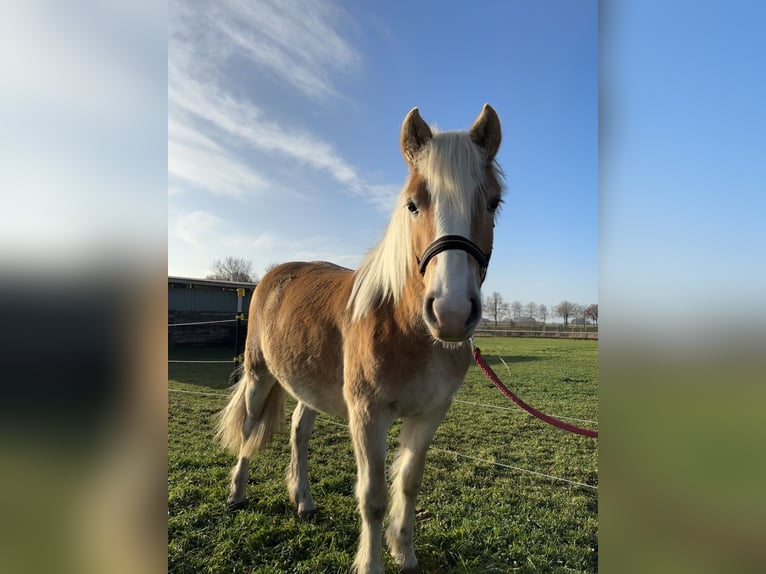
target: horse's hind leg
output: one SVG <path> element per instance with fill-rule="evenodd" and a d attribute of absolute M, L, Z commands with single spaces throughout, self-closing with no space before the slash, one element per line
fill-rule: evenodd
<path fill-rule="evenodd" d="M 386 533 L 386 538 L 391 555 L 404 572 L 418 572 L 417 561 L 413 546 L 413 536 L 416 498 L 421 486 L 427 451 L 437 429 L 449 407 L 449 402 L 440 408 L 423 415 L 403 419 L 399 440 L 400 448 L 392 467 L 391 504 L 389 515 L 390 521 Z"/>
<path fill-rule="evenodd" d="M 316 511 L 316 506 L 310 494 L 308 471 L 308 443 L 314 427 L 316 412 L 299 401 L 292 415 L 292 422 L 290 438 L 291 448 L 291 459 L 287 477 L 290 499 L 296 505 L 299 518 L 310 518 Z"/>
<path fill-rule="evenodd" d="M 236 509 L 244 505 L 248 474 L 249 459 L 268 442 L 273 434 L 278 430 L 284 411 L 284 391 L 271 374 L 262 364 L 248 370 L 247 367 L 240 383 L 240 387 L 231 403 L 239 402 L 240 414 L 238 460 L 233 470 L 227 502 L 229 509 Z"/>

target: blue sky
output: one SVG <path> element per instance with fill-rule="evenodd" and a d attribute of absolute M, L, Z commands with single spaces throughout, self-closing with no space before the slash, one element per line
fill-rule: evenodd
<path fill-rule="evenodd" d="M 249 259 L 260 276 L 268 264 L 293 260 L 328 260 L 353 268 L 380 237 L 407 172 L 399 150 L 399 130 L 405 114 L 417 105 L 424 119 L 444 130 L 469 128 L 485 101 L 494 106 L 501 118 L 505 137 L 497 158 L 506 173 L 507 199 L 497 227 L 493 259 L 483 292 L 499 291 L 507 301 L 546 303 L 549 307 L 564 299 L 587 305 L 598 302 L 598 34 L 596 2 L 500 2 L 459 6 L 455 3 L 431 2 L 396 3 L 224 1 L 209 5 L 171 1 L 168 10 L 168 274 L 204 277 L 213 260 L 232 255 Z"/>
<path fill-rule="evenodd" d="M 600 252 L 602 313 L 606 321 L 601 326 L 629 326 L 667 334 L 695 326 L 694 336 L 719 336 L 722 329 L 740 330 L 745 322 L 763 327 L 766 274 L 763 221 L 766 210 L 766 36 L 763 32 L 766 4 L 754 2 L 705 3 L 663 2 L 655 1 L 617 3 L 604 12 L 600 73 L 602 77 L 600 151 Z M 677 341 L 693 339 L 671 335 Z"/>

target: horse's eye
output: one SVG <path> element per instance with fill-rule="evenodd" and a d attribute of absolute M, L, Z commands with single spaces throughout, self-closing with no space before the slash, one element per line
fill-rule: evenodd
<path fill-rule="evenodd" d="M 493 213 L 497 210 L 501 202 L 500 198 L 496 197 L 491 199 L 490 199 L 487 206 L 488 211 L 492 212 Z"/>
<path fill-rule="evenodd" d="M 414 202 L 410 200 L 410 201 L 407 202 L 406 206 L 409 211 L 413 214 L 417 214 L 418 213 L 418 209 Z"/>

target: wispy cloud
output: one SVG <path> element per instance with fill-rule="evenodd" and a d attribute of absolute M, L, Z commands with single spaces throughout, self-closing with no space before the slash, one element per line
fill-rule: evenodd
<path fill-rule="evenodd" d="M 223 36 L 240 50 L 242 54 L 280 79 L 294 86 L 309 96 L 320 98 L 337 94 L 331 79 L 331 73 L 351 69 L 358 65 L 361 57 L 338 31 L 350 22 L 349 18 L 330 2 L 319 0 L 301 0 L 286 2 L 275 0 L 262 0 L 256 3 L 239 0 L 229 0 L 224 4 L 229 10 L 219 13 L 218 27 Z"/>
<path fill-rule="evenodd" d="M 266 193 L 279 188 L 284 172 L 296 177 L 308 177 L 306 188 L 315 184 L 317 171 L 331 177 L 345 193 L 363 198 L 385 212 L 392 206 L 399 187 L 370 181 L 327 140 L 306 129 L 299 116 L 293 115 L 293 124 L 283 122 L 251 90 L 242 90 L 243 62 L 250 62 L 257 77 L 270 79 L 297 88 L 302 96 L 320 102 L 338 95 L 333 80 L 342 71 L 352 71 L 360 65 L 361 57 L 344 34 L 355 26 L 348 16 L 331 2 L 315 0 L 299 0 L 294 2 L 227 0 L 209 5 L 187 4 L 171 0 L 168 45 L 168 169 L 174 188 L 171 198 L 183 190 L 185 184 L 223 196 L 236 197 Z M 232 65 L 238 70 L 235 78 L 231 75 Z M 293 166 L 301 166 L 300 176 Z"/>
<path fill-rule="evenodd" d="M 263 112 L 254 104 L 230 95 L 211 82 L 197 81 L 184 71 L 171 64 L 169 68 L 169 86 L 168 91 L 169 105 L 213 126 L 223 134 L 260 151 L 281 154 L 317 169 L 325 170 L 343 185 L 355 184 L 359 179 L 355 169 L 336 152 L 331 145 L 308 133 L 286 128 L 264 118 Z"/>
<path fill-rule="evenodd" d="M 195 186 L 218 194 L 241 197 L 244 190 L 262 190 L 268 188 L 268 181 L 239 160 L 230 152 L 191 126 L 180 123 L 172 117 L 168 118 L 168 174 Z M 175 194 L 179 191 L 175 186 Z"/>
<path fill-rule="evenodd" d="M 401 185 L 382 185 L 363 184 L 359 188 L 354 190 L 355 194 L 364 197 L 381 211 L 385 212 L 389 212 L 394 209 L 396 200 L 401 189 Z"/>
<path fill-rule="evenodd" d="M 224 222 L 220 217 L 203 210 L 196 210 L 191 212 L 185 213 L 177 217 L 169 229 L 170 235 L 175 237 L 194 247 L 198 247 L 207 243 L 217 235 Z"/>

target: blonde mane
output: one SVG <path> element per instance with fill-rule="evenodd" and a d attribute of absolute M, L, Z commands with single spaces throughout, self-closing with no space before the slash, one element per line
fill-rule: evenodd
<path fill-rule="evenodd" d="M 424 146 L 415 159 L 415 165 L 418 172 L 425 180 L 431 194 L 438 194 L 438 201 L 445 201 L 449 210 L 458 214 L 461 218 L 470 219 L 473 211 L 475 191 L 483 187 L 487 160 L 485 151 L 472 142 L 468 133 L 454 131 L 439 133 L 432 127 L 434 135 L 430 142 Z M 384 302 L 391 300 L 398 304 L 412 266 L 410 254 L 411 237 L 410 228 L 410 215 L 406 208 L 406 184 L 398 196 L 396 206 L 382 239 L 364 258 L 355 274 L 354 283 L 347 307 L 352 309 L 352 320 L 356 321 Z"/>

